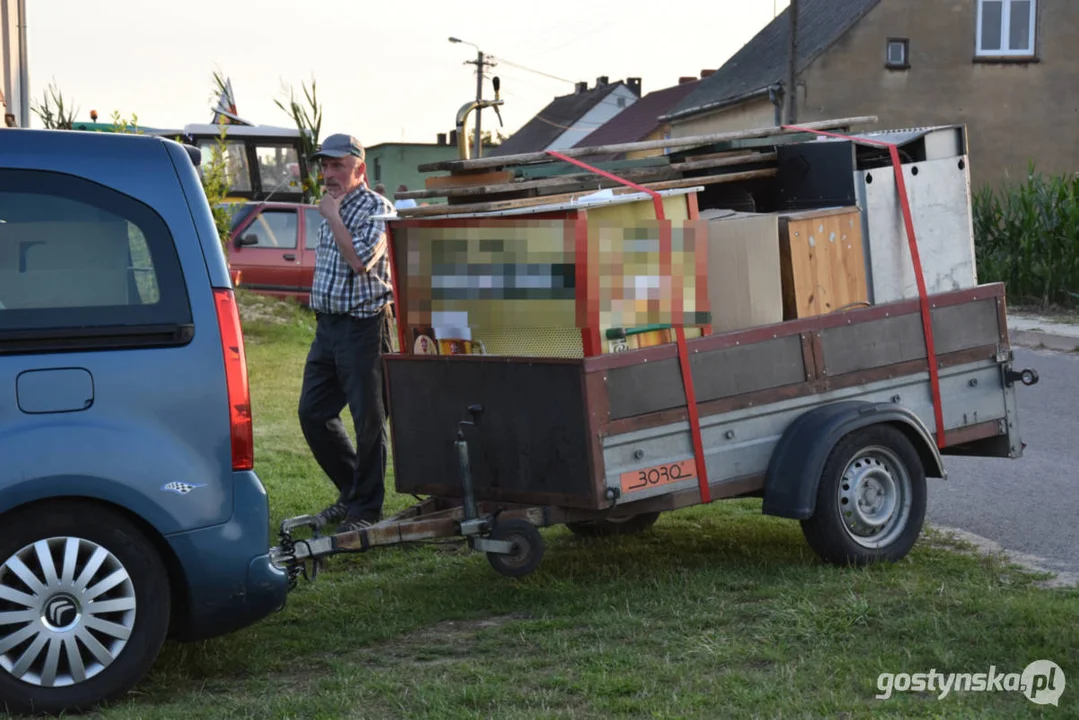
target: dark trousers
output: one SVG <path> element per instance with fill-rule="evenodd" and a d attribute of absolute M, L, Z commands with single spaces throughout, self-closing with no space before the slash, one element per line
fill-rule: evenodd
<path fill-rule="evenodd" d="M 380 518 L 384 497 L 384 488 L 388 451 L 388 440 L 385 426 L 386 414 L 381 355 L 391 351 L 389 309 L 375 317 L 359 318 L 346 315 L 318 314 L 316 332 L 306 363 L 298 411 L 302 431 L 316 460 L 338 489 L 340 501 L 349 507 L 349 519 L 365 519 L 374 523 Z M 347 404 L 353 418 L 357 443 L 354 449 L 339 415 Z"/>

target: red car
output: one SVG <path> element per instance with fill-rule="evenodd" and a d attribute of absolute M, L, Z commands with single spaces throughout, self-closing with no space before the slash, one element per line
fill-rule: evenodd
<path fill-rule="evenodd" d="M 281 297 L 291 297 L 306 305 L 309 301 L 314 269 L 319 226 L 322 218 L 316 205 L 286 202 L 252 202 L 239 204 L 233 216 L 228 258 L 233 277 L 239 276 L 237 286 L 261 293 Z"/>

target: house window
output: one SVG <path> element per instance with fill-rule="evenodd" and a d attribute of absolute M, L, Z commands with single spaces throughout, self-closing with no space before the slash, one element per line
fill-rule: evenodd
<path fill-rule="evenodd" d="M 1036 20 L 1036 0 L 978 0 L 976 38 L 976 57 L 1030 57 L 1034 56 Z"/>
<path fill-rule="evenodd" d="M 909 39 L 903 38 L 891 38 L 887 40 L 886 51 L 886 67 L 890 68 L 903 69 L 909 68 Z"/>

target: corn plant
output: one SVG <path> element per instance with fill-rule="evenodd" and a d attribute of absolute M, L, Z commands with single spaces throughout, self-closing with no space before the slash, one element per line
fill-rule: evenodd
<path fill-rule="evenodd" d="M 227 258 L 229 250 L 228 243 L 231 233 L 231 208 L 226 199 L 230 188 L 225 158 L 227 130 L 227 125 L 223 122 L 218 125 L 219 129 L 218 135 L 210 150 L 208 159 L 204 151 L 200 170 L 202 185 L 211 209 L 220 242 Z"/>
<path fill-rule="evenodd" d="M 78 110 L 72 110 L 66 106 L 61 91 L 51 82 L 45 91 L 43 103 L 32 105 L 31 109 L 40 119 L 44 128 L 51 129 L 71 130 Z"/>
<path fill-rule="evenodd" d="M 317 99 L 316 81 L 312 78 L 310 90 L 305 83 L 300 83 L 308 106 L 304 107 L 296 100 L 293 88 L 289 87 L 287 104 L 280 99 L 274 99 L 277 106 L 292 118 L 301 135 L 301 151 L 306 159 L 317 150 L 322 124 L 322 108 Z M 321 196 L 321 188 L 316 167 L 311 166 L 302 182 L 304 197 L 316 203 Z"/>
<path fill-rule="evenodd" d="M 974 197 L 973 213 L 976 255 L 980 280 L 1005 282 L 1010 299 L 1023 302 L 1033 302 L 1045 307 L 1056 304 L 1073 305 L 1079 300 L 1079 175 L 1042 176 L 1031 164 L 1026 182 L 1018 185 L 982 188 Z"/>

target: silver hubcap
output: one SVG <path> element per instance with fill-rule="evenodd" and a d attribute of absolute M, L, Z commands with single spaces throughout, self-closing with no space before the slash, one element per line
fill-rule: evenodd
<path fill-rule="evenodd" d="M 82 682 L 99 674 L 117 658 L 126 645 L 134 625 L 136 604 L 134 586 L 126 569 L 114 555 L 95 543 L 81 538 L 57 537 L 38 541 L 24 547 L 0 565 L 0 668 L 25 683 L 45 687 L 63 687 Z"/>
<path fill-rule="evenodd" d="M 910 477 L 904 465 L 891 450 L 881 447 L 871 447 L 865 449 L 853 458 L 845 469 L 838 490 L 839 510 L 846 532 L 856 543 L 868 548 L 881 548 L 893 542 L 904 530 L 911 510 L 912 490 Z"/>

